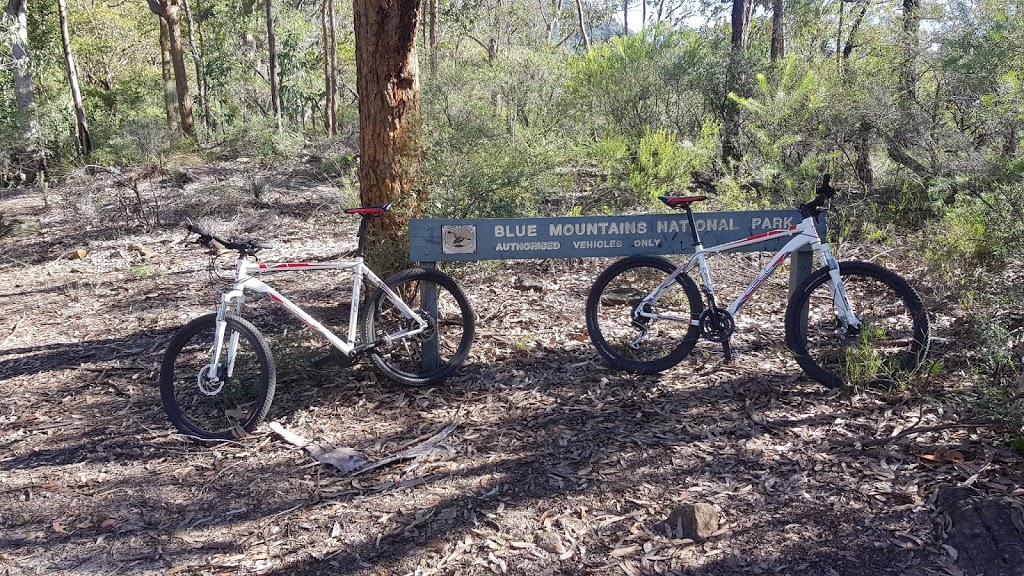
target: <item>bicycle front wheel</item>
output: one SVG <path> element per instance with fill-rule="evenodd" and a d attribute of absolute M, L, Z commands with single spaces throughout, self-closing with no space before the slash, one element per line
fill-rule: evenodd
<path fill-rule="evenodd" d="M 654 373 L 663 371 L 679 363 L 693 348 L 700 336 L 696 321 L 702 312 L 702 303 L 697 286 L 688 275 L 682 272 L 657 300 L 642 304 L 643 300 L 663 283 L 676 268 L 670 261 L 654 256 L 634 256 L 619 260 L 599 275 L 589 293 L 586 308 L 586 318 L 589 335 L 599 354 L 614 367 L 638 373 Z M 657 316 L 643 316 L 640 312 Z"/>
<path fill-rule="evenodd" d="M 216 341 L 216 313 L 197 318 L 183 327 L 172 339 L 164 356 L 160 376 L 161 399 L 169 419 L 181 433 L 199 440 L 232 440 L 253 432 L 269 411 L 276 384 L 276 372 L 269 348 L 264 338 L 250 322 L 233 314 L 225 314 L 225 333 L 220 346 L 214 377 L 210 377 L 210 367 L 215 355 Z"/>
<path fill-rule="evenodd" d="M 406 315 L 383 289 L 377 289 L 366 303 L 363 313 L 364 325 L 364 341 L 368 343 L 377 342 L 378 346 L 372 351 L 372 357 L 379 368 L 392 380 L 408 386 L 426 386 L 442 381 L 452 374 L 467 358 L 475 335 L 475 318 L 467 298 L 454 280 L 437 269 L 413 268 L 399 273 L 387 279 L 384 283 L 417 315 L 428 322 L 426 331 L 403 337 L 402 332 L 414 328 L 417 323 Z"/>
<path fill-rule="evenodd" d="M 827 387 L 833 388 L 845 385 L 890 387 L 919 365 L 927 352 L 929 333 L 927 316 L 919 295 L 903 278 L 871 262 L 839 262 L 839 274 L 849 303 L 860 324 L 859 328 L 849 325 L 839 312 L 829 270 L 822 267 L 798 285 L 788 303 L 785 321 L 787 345 L 793 352 L 798 363 L 808 376 Z"/>

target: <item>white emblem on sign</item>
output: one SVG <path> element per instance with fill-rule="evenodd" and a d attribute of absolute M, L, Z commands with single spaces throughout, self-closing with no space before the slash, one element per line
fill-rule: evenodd
<path fill-rule="evenodd" d="M 442 226 L 442 248 L 444 254 L 469 254 L 476 253 L 477 249 L 477 237 L 475 225 L 452 225 L 450 226 Z"/>

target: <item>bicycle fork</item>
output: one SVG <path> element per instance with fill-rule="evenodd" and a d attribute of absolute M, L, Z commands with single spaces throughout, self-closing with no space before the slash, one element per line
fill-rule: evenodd
<path fill-rule="evenodd" d="M 226 382 L 233 374 L 239 338 L 239 332 L 233 331 L 229 337 L 223 372 L 221 368 L 223 359 L 222 353 L 227 324 L 225 314 L 229 309 L 238 314 L 244 299 L 244 294 L 239 290 L 234 290 L 222 295 L 222 299 L 217 315 L 213 347 L 210 362 L 205 369 L 205 375 L 201 372 L 198 377 L 198 384 L 201 392 L 206 395 L 213 396 L 219 393 Z"/>
<path fill-rule="evenodd" d="M 838 263 L 826 245 L 821 245 L 819 259 L 829 268 L 829 278 L 827 285 L 831 294 L 838 322 L 837 333 L 848 333 L 852 330 L 854 335 L 860 332 L 861 321 L 854 311 L 841 277 Z"/>

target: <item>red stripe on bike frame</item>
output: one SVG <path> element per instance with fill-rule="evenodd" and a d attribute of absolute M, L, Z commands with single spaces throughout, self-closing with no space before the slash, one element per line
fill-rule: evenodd
<path fill-rule="evenodd" d="M 796 225 L 791 225 L 785 230 L 774 230 L 758 234 L 745 238 L 743 241 L 753 240 L 763 238 L 769 237 L 775 235 L 782 234 L 786 232 L 795 230 L 799 227 Z"/>

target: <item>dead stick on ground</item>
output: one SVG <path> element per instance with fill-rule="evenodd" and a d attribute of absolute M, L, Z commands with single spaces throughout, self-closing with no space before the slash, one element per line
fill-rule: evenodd
<path fill-rule="evenodd" d="M 456 416 L 456 419 L 432 436 L 420 443 L 412 447 L 382 458 L 355 471 L 350 475 L 355 476 L 400 460 L 410 459 L 425 454 L 443 439 L 453 432 L 460 422 Z"/>
<path fill-rule="evenodd" d="M 856 441 L 849 441 L 835 442 L 838 444 L 852 446 L 859 443 L 862 448 L 870 447 L 891 442 L 911 435 L 942 430 L 960 428 L 977 428 L 989 426 L 997 422 L 992 421 L 984 421 L 975 423 L 961 422 L 917 428 L 910 428 L 896 435 L 879 438 L 864 439 Z"/>

